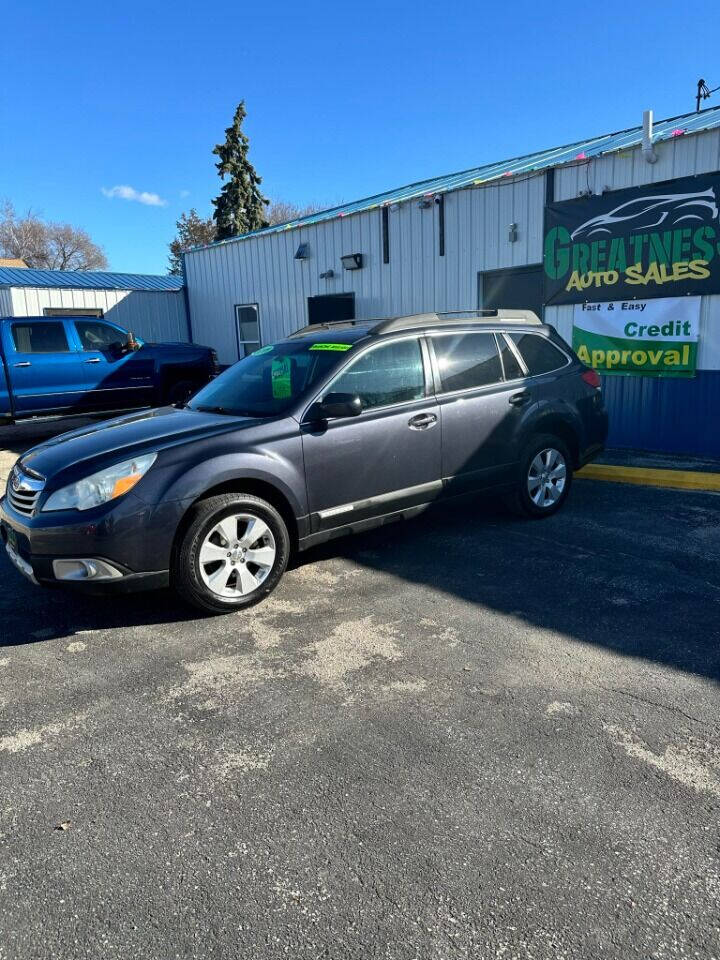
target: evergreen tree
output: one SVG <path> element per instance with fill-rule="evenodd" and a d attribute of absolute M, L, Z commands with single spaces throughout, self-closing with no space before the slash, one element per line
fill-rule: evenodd
<path fill-rule="evenodd" d="M 177 275 L 182 274 L 182 254 L 192 247 L 210 244 L 216 239 L 216 229 L 212 217 L 205 219 L 199 216 L 194 207 L 187 214 L 183 212 L 176 224 L 177 228 L 176 238 L 169 245 L 170 254 L 169 259 L 170 273 Z"/>
<path fill-rule="evenodd" d="M 242 123 L 246 116 L 245 103 L 241 100 L 235 112 L 232 126 L 227 128 L 225 142 L 215 146 L 213 153 L 219 157 L 216 167 L 221 178 L 224 182 L 219 196 L 212 201 L 215 208 L 213 215 L 216 225 L 216 238 L 221 240 L 267 226 L 265 208 L 268 202 L 261 194 L 259 188 L 261 179 L 248 159 L 249 140 L 242 130 Z"/>

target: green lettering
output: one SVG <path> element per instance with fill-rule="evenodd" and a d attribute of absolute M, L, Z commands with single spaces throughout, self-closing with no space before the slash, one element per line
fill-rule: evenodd
<path fill-rule="evenodd" d="M 590 253 L 588 245 L 583 243 L 573 244 L 572 251 L 572 269 L 582 275 L 589 273 L 589 261 Z"/>
<path fill-rule="evenodd" d="M 661 234 L 652 232 L 649 236 L 650 250 L 650 262 L 658 262 L 669 266 L 671 263 L 672 235 L 672 231 L 666 231 Z"/>
<path fill-rule="evenodd" d="M 590 270 L 595 273 L 601 272 L 605 268 L 607 255 L 606 254 L 607 240 L 599 240 L 591 242 L 590 249 Z"/>
<path fill-rule="evenodd" d="M 712 261 L 715 251 L 713 244 L 707 241 L 714 239 L 715 235 L 715 231 L 713 227 L 707 225 L 697 229 L 693 235 L 693 241 L 697 250 L 692 259 L 702 259 L 708 261 Z"/>
<path fill-rule="evenodd" d="M 570 235 L 568 230 L 562 226 L 552 227 L 545 238 L 544 253 L 544 263 L 545 271 L 548 277 L 555 280 L 559 279 L 567 273 L 570 264 L 569 253 Z"/>
<path fill-rule="evenodd" d="M 624 272 L 627 268 L 627 262 L 624 238 L 613 238 L 610 242 L 610 248 L 608 258 L 608 270 L 618 270 Z"/>

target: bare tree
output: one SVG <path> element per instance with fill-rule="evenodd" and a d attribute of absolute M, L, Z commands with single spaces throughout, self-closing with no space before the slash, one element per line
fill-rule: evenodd
<path fill-rule="evenodd" d="M 321 211 L 327 209 L 327 205 L 312 202 L 304 206 L 299 206 L 284 200 L 271 200 L 268 204 L 265 216 L 270 225 L 277 225 L 298 219 Z"/>
<path fill-rule="evenodd" d="M 182 274 L 182 257 L 184 252 L 193 247 L 207 245 L 213 243 L 216 238 L 216 225 L 213 217 L 205 218 L 200 217 L 195 208 L 191 208 L 189 213 L 182 212 L 180 219 L 176 222 L 177 234 L 175 238 L 169 245 L 170 254 L 169 259 L 170 274 Z"/>
<path fill-rule="evenodd" d="M 5 201 L 0 208 L 0 256 L 23 259 L 29 267 L 39 269 L 70 270 L 104 270 L 108 265 L 104 250 L 94 243 L 86 231 L 66 223 L 46 222 L 30 209 L 24 216 L 18 216 L 11 202 Z"/>

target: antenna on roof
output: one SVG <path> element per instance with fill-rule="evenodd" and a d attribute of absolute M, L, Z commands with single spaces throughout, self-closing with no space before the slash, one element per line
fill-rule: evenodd
<path fill-rule="evenodd" d="M 708 87 L 704 79 L 700 78 L 697 83 L 696 106 L 696 112 L 700 112 L 700 108 L 701 100 L 707 99 L 720 88 L 720 86 L 710 89 Z"/>

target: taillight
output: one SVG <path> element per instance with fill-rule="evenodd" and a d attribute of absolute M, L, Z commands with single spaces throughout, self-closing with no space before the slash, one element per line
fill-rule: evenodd
<path fill-rule="evenodd" d="M 593 369 L 587 369 L 582 372 L 581 377 L 588 385 L 596 389 L 601 389 L 601 379 L 598 373 Z"/>

